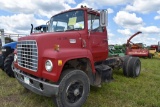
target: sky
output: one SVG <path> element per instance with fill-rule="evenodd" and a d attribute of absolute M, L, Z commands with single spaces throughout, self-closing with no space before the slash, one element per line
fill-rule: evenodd
<path fill-rule="evenodd" d="M 84 5 L 90 8 L 97 9 L 107 9 L 108 11 L 108 17 L 107 21 L 108 23 L 107 27 L 108 31 L 109 44 L 122 44 L 126 43 L 130 36 L 139 31 L 143 32 L 132 39 L 132 42 L 137 43 L 143 43 L 147 45 L 148 46 L 153 44 L 157 44 L 160 39 L 160 0 L 22 0 L 24 1 L 16 0 L 0 0 L 0 29 L 4 29 L 5 33 L 24 34 L 29 34 L 30 32 L 31 27 L 31 23 L 35 26 L 41 25 L 46 23 L 52 16 L 62 11 L 80 7 L 82 5 Z"/>

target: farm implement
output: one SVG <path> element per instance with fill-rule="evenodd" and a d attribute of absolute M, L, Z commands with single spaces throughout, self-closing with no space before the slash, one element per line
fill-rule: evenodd
<path fill-rule="evenodd" d="M 131 42 L 131 39 L 141 33 L 143 32 L 138 32 L 136 33 L 130 37 L 127 41 L 126 48 L 126 55 L 134 56 L 141 57 L 147 57 L 152 58 L 153 57 L 151 53 L 148 52 L 150 51 L 146 48 L 143 47 L 145 46 L 141 43 L 135 43 Z"/>
<path fill-rule="evenodd" d="M 125 56 L 125 47 L 121 45 L 109 45 L 109 57 L 110 57 L 121 56 L 119 57 Z"/>

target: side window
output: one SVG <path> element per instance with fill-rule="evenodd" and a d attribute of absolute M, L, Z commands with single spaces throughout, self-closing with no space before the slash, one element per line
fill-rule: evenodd
<path fill-rule="evenodd" d="M 88 14 L 88 30 L 94 31 L 97 32 L 103 32 L 101 25 L 100 27 L 100 23 L 99 19 L 100 17 L 96 15 L 92 14 Z"/>

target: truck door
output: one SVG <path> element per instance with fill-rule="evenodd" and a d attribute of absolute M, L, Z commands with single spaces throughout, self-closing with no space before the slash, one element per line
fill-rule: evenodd
<path fill-rule="evenodd" d="M 94 14 L 92 14 L 88 13 L 88 27 L 89 35 L 88 33 L 89 39 L 89 47 L 92 53 L 94 61 L 100 61 L 106 59 L 108 55 L 108 44 L 107 35 L 106 28 L 103 29 L 100 25 L 100 17 Z"/>

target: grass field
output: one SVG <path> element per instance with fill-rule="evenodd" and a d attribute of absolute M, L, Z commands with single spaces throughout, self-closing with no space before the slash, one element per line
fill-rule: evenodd
<path fill-rule="evenodd" d="M 91 89 L 90 94 L 86 102 L 83 106 L 84 107 L 160 107 L 160 59 L 141 59 L 142 67 L 140 76 L 137 78 L 128 78 L 123 76 L 122 70 L 118 71 L 114 71 L 114 81 L 109 83 L 104 83 L 101 88 L 91 87 Z M 0 71 L 0 107 L 54 107 L 54 105 L 51 98 L 44 97 L 33 93 L 26 90 L 20 85 L 19 84 L 16 79 L 10 78 L 2 71 Z"/>

